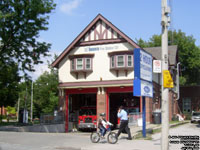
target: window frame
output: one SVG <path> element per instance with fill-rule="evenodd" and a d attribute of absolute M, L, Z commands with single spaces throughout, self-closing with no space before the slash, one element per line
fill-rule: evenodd
<path fill-rule="evenodd" d="M 127 67 L 133 67 L 133 55 L 127 55 L 127 62 L 126 60 L 127 64 Z M 131 57 L 131 66 L 129 66 L 129 57 Z"/>
<path fill-rule="evenodd" d="M 110 60 L 111 58 L 111 62 L 110 66 L 111 68 L 115 68 L 116 64 L 115 63 L 115 56 L 111 56 Z"/>
<path fill-rule="evenodd" d="M 84 60 L 85 64 L 85 68 L 83 69 L 88 70 L 92 70 L 92 59 L 90 58 L 85 58 Z M 87 60 L 89 60 L 89 64 L 90 66 L 91 67 L 87 68 Z"/>
<path fill-rule="evenodd" d="M 76 69 L 74 70 L 83 70 L 84 68 L 84 58 L 76 58 Z M 78 65 L 78 59 L 81 59 L 82 61 L 82 65 L 81 63 L 82 67 L 80 68 L 78 68 L 79 63 Z"/>
<path fill-rule="evenodd" d="M 125 67 L 125 63 L 126 65 L 125 60 L 125 55 L 116 55 L 116 68 L 121 68 Z M 119 61 L 118 63 L 119 57 L 123 57 L 123 66 L 120 66 L 118 65 Z"/>
<path fill-rule="evenodd" d="M 75 61 L 77 60 L 73 59 L 71 61 L 71 71 L 72 71 L 76 70 L 76 66 L 75 63 L 76 65 Z"/>

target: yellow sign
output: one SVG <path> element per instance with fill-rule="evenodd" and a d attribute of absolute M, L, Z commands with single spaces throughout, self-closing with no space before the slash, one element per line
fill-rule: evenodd
<path fill-rule="evenodd" d="M 164 82 L 163 86 L 166 88 L 173 88 L 173 81 L 170 73 L 169 70 L 163 70 L 163 84 Z"/>

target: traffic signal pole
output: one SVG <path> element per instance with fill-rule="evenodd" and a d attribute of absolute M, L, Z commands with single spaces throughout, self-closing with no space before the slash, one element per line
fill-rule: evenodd
<path fill-rule="evenodd" d="M 162 48 L 162 68 L 162 107 L 162 125 L 161 150 L 169 150 L 169 142 L 168 138 L 169 132 L 169 94 L 169 90 L 168 88 L 164 88 L 163 75 L 163 70 L 168 70 L 168 28 L 170 20 L 169 17 L 170 10 L 168 6 L 167 5 L 167 0 L 162 0 L 162 5 L 161 3 L 162 9 L 162 18 L 161 22 L 162 30 L 162 44 L 161 42 Z"/>

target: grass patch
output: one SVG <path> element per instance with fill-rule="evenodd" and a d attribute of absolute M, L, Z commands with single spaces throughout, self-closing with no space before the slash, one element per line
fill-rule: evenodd
<path fill-rule="evenodd" d="M 180 123 L 178 120 L 173 120 L 175 121 L 170 121 L 169 124 Z"/>
<path fill-rule="evenodd" d="M 144 139 L 142 132 L 140 131 L 136 136 L 135 134 L 134 139 L 137 140 L 152 140 L 151 134 L 146 134 L 146 137 Z"/>
<path fill-rule="evenodd" d="M 152 129 L 153 131 L 152 134 L 148 133 L 146 134 L 146 138 L 143 137 L 142 132 L 143 131 L 139 131 L 134 137 L 134 139 L 139 140 L 152 140 L 152 136 L 153 134 L 160 133 L 161 131 L 161 125 L 160 127 L 153 129 Z M 170 124 L 171 124 L 170 128 L 174 128 L 184 124 L 188 123 L 188 121 L 178 122 L 180 121 L 171 121 Z"/>

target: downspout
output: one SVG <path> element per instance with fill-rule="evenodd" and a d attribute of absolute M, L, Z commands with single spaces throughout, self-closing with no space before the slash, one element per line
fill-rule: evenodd
<path fill-rule="evenodd" d="M 176 77 L 177 81 L 177 96 L 176 100 L 179 100 L 180 96 L 180 92 L 179 79 L 179 68 L 180 62 L 178 62 L 177 65 L 177 79 Z"/>

